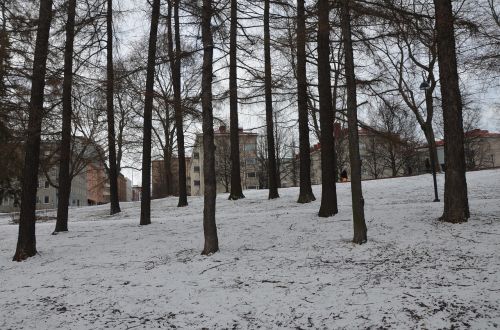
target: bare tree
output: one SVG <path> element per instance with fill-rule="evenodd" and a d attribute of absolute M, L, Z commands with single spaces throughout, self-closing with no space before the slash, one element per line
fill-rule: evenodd
<path fill-rule="evenodd" d="M 203 0 L 202 4 L 201 19 L 202 40 L 204 52 L 203 58 L 202 79 L 202 103 L 203 121 L 202 125 L 203 133 L 203 144 L 204 160 L 203 158 L 205 190 L 204 191 L 204 203 L 203 220 L 205 244 L 202 253 L 204 255 L 211 255 L 219 250 L 216 221 L 215 217 L 216 211 L 216 194 L 217 192 L 215 170 L 215 148 L 214 141 L 212 92 L 213 70 L 213 53 L 214 47 L 211 22 L 213 14 L 212 0 Z"/>
<path fill-rule="evenodd" d="M 183 207 L 188 205 L 187 197 L 186 174 L 186 168 L 185 149 L 183 121 L 184 117 L 182 106 L 181 91 L 181 66 L 182 54 L 180 36 L 179 7 L 180 0 L 174 0 L 170 0 L 167 19 L 168 49 L 170 64 L 172 75 L 172 82 L 174 93 L 174 108 L 177 140 L 178 162 L 178 168 L 179 196 L 178 207 Z M 171 20 L 172 14 L 172 1 L 175 3 L 173 7 L 174 13 L 175 49 L 175 54 L 173 49 L 172 26 Z"/>
<path fill-rule="evenodd" d="M 152 115 L 154 92 L 155 69 L 157 42 L 158 27 L 160 12 L 160 0 L 154 0 L 152 7 L 151 26 L 150 31 L 148 55 L 147 72 L 145 97 L 144 116 L 143 152 L 142 175 L 142 189 L 141 210 L 140 225 L 149 225 L 151 222 L 151 159 L 152 137 Z"/>
<path fill-rule="evenodd" d="M 118 176 L 119 172 L 117 167 L 116 152 L 115 120 L 114 115 L 114 86 L 115 82 L 113 62 L 113 0 L 107 0 L 107 13 L 106 17 L 107 29 L 107 42 L 106 46 L 107 56 L 107 68 L 106 91 L 106 100 L 107 108 L 106 108 L 108 128 L 108 148 L 109 170 L 110 194 L 110 214 L 112 215 L 120 212 L 119 198 L 118 193 Z"/>
<path fill-rule="evenodd" d="M 318 215 L 321 217 L 329 217 L 338 213 L 337 199 L 335 177 L 335 146 L 333 130 L 334 115 L 332 105 L 330 54 L 330 47 L 329 0 L 318 0 L 318 7 L 318 81 L 320 116 L 320 122 L 321 134 L 320 138 L 321 144 L 322 193 L 321 204 Z"/>
<path fill-rule="evenodd" d="M 277 172 L 276 156 L 274 137 L 273 109 L 272 90 L 272 74 L 271 53 L 270 46 L 271 42 L 270 33 L 270 0 L 264 0 L 264 47 L 265 69 L 265 95 L 266 117 L 268 152 L 268 167 L 269 189 L 269 199 L 274 199 L 279 198 Z"/>
<path fill-rule="evenodd" d="M 29 119 L 28 130 L 26 135 L 21 204 L 18 241 L 13 261 L 21 261 L 33 256 L 37 253 L 36 245 L 35 226 L 36 216 L 35 212 L 36 208 L 36 196 L 40 155 L 41 133 L 42 120 L 44 112 L 44 96 L 46 69 L 49 41 L 50 28 L 52 17 L 52 0 L 40 0 L 39 14 L 33 68 L 31 94 L 29 112 Z"/>
<path fill-rule="evenodd" d="M 310 153 L 308 105 L 307 84 L 307 76 L 306 65 L 307 61 L 306 54 L 306 29 L 305 4 L 305 0 L 297 0 L 297 27 L 296 32 L 297 54 L 297 92 L 299 132 L 300 182 L 300 187 L 298 203 L 309 203 L 316 199 L 312 191 L 311 182 L 311 164 Z"/>
<path fill-rule="evenodd" d="M 457 67 L 456 48 L 455 50 L 454 20 L 451 0 L 434 0 L 436 21 L 438 54 L 444 125 L 444 147 L 446 163 L 445 178 L 444 211 L 441 220 L 446 222 L 457 223 L 466 222 L 470 216 L 467 191 L 465 155 L 464 148 L 464 137 L 462 111 L 462 104 Z"/>
<path fill-rule="evenodd" d="M 349 141 L 349 151 L 351 170 L 351 189 L 352 201 L 353 221 L 354 229 L 353 242 L 357 244 L 364 244 L 367 240 L 367 231 L 364 213 L 364 200 L 362 192 L 361 177 L 361 164 L 360 160 L 358 131 L 356 83 L 355 70 L 351 32 L 351 20 L 349 0 L 341 0 L 341 11 L 340 9 L 342 37 L 344 45 L 345 59 L 345 72 L 347 92 L 347 107 L 348 119 Z"/>
<path fill-rule="evenodd" d="M 64 57 L 63 103 L 62 136 L 60 151 L 58 200 L 57 219 L 54 233 L 68 231 L 68 215 L 69 201 L 71 189 L 71 180 L 69 171 L 71 151 L 71 129 L 72 107 L 73 67 L 73 55 L 75 32 L 76 0 L 70 0 L 68 3 L 67 13 L 66 34 L 66 41 Z"/>
<path fill-rule="evenodd" d="M 237 0 L 231 0 L 231 14 L 230 37 L 230 49 L 229 53 L 230 61 L 229 85 L 230 101 L 230 114 L 231 166 L 231 192 L 229 196 L 229 200 L 237 200 L 245 197 L 242 191 L 240 168 L 239 134 L 238 111 L 238 97 L 237 64 L 237 33 L 238 15 Z"/>

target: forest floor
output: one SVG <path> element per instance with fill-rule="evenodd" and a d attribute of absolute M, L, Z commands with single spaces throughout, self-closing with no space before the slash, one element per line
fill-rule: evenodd
<path fill-rule="evenodd" d="M 0 224 L 0 329 L 74 329 L 229 328 L 328 328 L 457 329 L 468 328 L 483 329 L 500 327 L 500 169 L 468 173 L 471 220 L 467 223 L 455 225 L 438 222 L 444 204 L 433 202 L 431 175 L 364 182 L 369 242 L 361 246 L 353 245 L 349 183 L 337 185 L 340 214 L 327 219 L 317 218 L 321 187 L 313 187 L 318 201 L 305 205 L 297 205 L 298 188 L 281 189 L 279 200 L 267 200 L 267 191 L 246 191 L 246 200 L 228 201 L 225 193 L 218 196 L 217 215 L 220 252 L 208 257 L 200 256 L 203 245 L 202 197 L 191 197 L 187 208 L 176 208 L 176 197 L 152 202 L 152 225 L 139 227 L 140 203 L 123 203 L 121 215 L 107 216 L 108 206 L 80 208 L 71 211 L 70 232 L 53 236 L 54 222 L 37 223 L 37 247 L 40 254 L 22 263 L 12 262 L 17 236 L 17 226 L 4 222 Z M 442 188 L 444 176 L 439 174 L 439 183 Z"/>

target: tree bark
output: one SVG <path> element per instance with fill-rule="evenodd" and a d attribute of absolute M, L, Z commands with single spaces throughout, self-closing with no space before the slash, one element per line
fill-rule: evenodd
<path fill-rule="evenodd" d="M 118 170 L 116 156 L 116 142 L 115 129 L 114 106 L 114 78 L 113 55 L 113 0 L 107 0 L 107 70 L 106 93 L 107 112 L 108 134 L 108 146 L 109 168 L 110 200 L 110 214 L 112 215 L 120 212 L 119 198 L 118 193 Z"/>
<path fill-rule="evenodd" d="M 231 14 L 230 37 L 230 49 L 229 53 L 230 59 L 229 85 L 230 101 L 230 138 L 231 178 L 231 183 L 230 187 L 231 191 L 229 197 L 230 200 L 237 200 L 245 197 L 242 191 L 240 163 L 239 136 L 238 109 L 238 92 L 237 69 L 237 0 L 231 0 Z"/>
<path fill-rule="evenodd" d="M 38 177 L 40 152 L 42 119 L 44 111 L 43 107 L 46 70 L 46 65 L 48 53 L 50 26 L 52 18 L 52 0 L 41 0 L 39 10 L 39 23 L 37 29 L 37 33 L 34 57 L 32 82 L 29 111 L 28 128 L 26 134 L 25 157 L 24 164 L 19 229 L 16 251 L 12 261 L 22 261 L 37 254 L 36 245 L 35 225 L 36 219 L 36 195 L 38 183 Z"/>
<path fill-rule="evenodd" d="M 211 255 L 219 250 L 215 214 L 216 216 L 216 184 L 215 161 L 215 151 L 213 121 L 212 92 L 213 70 L 213 41 L 211 21 L 213 13 L 212 0 L 203 0 L 201 30 L 202 28 L 202 40 L 204 51 L 203 57 L 202 80 L 202 118 L 203 140 L 203 151 L 204 155 L 203 164 L 204 168 L 203 172 L 205 185 L 204 194 L 204 208 L 203 217 L 204 235 L 205 241 L 202 255 Z"/>
<path fill-rule="evenodd" d="M 72 95 L 73 73 L 73 56 L 75 27 L 76 5 L 76 0 L 69 0 L 67 12 L 66 35 L 66 40 L 64 58 L 63 98 L 62 125 L 62 138 L 60 150 L 59 176 L 58 189 L 58 203 L 56 227 L 53 233 L 68 231 L 68 216 L 69 202 L 71 190 L 70 164 L 71 160 L 71 133 L 72 111 Z"/>
<path fill-rule="evenodd" d="M 437 32 L 437 43 L 441 90 L 444 125 L 444 146 L 446 167 L 445 174 L 444 212 L 441 218 L 444 222 L 459 223 L 466 222 L 470 216 L 468 199 L 464 145 L 464 135 L 462 111 L 462 100 L 459 85 L 459 79 L 457 68 L 454 28 L 454 19 L 452 11 L 452 4 L 450 0 L 434 0 Z"/>
<path fill-rule="evenodd" d="M 269 199 L 274 199 L 279 198 L 277 174 L 276 155 L 274 133 L 273 106 L 272 93 L 272 71 L 271 62 L 270 39 L 270 0 L 264 0 L 264 38 L 265 72 L 265 95 L 266 117 L 267 135 L 268 157 L 268 169 L 269 191 Z"/>
<path fill-rule="evenodd" d="M 355 72 L 351 32 L 349 0 L 341 0 L 341 26 L 344 44 L 345 60 L 345 71 L 347 91 L 347 106 L 348 120 L 349 148 L 351 171 L 351 182 L 352 204 L 354 232 L 353 238 L 353 242 L 357 244 L 364 244 L 367 240 L 367 231 L 364 212 L 364 201 L 362 193 L 361 174 L 361 163 L 359 149 L 359 140 L 357 122 L 357 104 Z"/>
<path fill-rule="evenodd" d="M 318 26 L 318 78 L 320 121 L 321 137 L 320 135 L 321 147 L 322 189 L 321 205 L 318 215 L 321 217 L 329 217 L 338 213 L 335 177 L 335 143 L 333 133 L 334 115 L 332 105 L 330 66 L 330 44 L 329 35 L 330 31 L 329 16 L 329 0 L 318 0 L 318 17 L 319 21 Z"/>
<path fill-rule="evenodd" d="M 179 6 L 180 0 L 174 0 L 170 0 L 167 20 L 168 48 L 172 78 L 172 84 L 174 92 L 174 110 L 177 139 L 178 159 L 178 182 L 179 194 L 178 207 L 184 207 L 188 205 L 187 196 L 185 145 L 183 123 L 183 113 L 181 95 L 181 49 L 180 34 L 179 11 Z M 174 2 L 174 13 L 175 53 L 173 47 L 173 38 L 171 25 L 172 9 L 172 1 Z"/>
<path fill-rule="evenodd" d="M 151 156 L 152 134 L 152 114 L 154 94 L 154 83 L 157 37 L 160 12 L 160 0 L 154 0 L 152 6 L 152 12 L 150 33 L 149 42 L 146 83 L 144 117 L 143 151 L 142 174 L 142 191 L 141 208 L 140 225 L 147 225 L 151 224 Z"/>

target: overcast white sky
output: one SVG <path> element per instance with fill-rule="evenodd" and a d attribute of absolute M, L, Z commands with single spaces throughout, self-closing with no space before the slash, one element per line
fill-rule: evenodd
<path fill-rule="evenodd" d="M 114 3 L 122 13 L 115 21 L 115 28 L 118 33 L 119 37 L 118 47 L 121 55 L 126 54 L 130 49 L 130 45 L 149 34 L 149 9 L 146 1 L 121 0 Z M 479 106 L 482 112 L 481 128 L 493 131 L 500 132 L 500 87 L 500 77 L 492 81 L 491 79 L 485 83 L 481 82 L 480 77 L 474 77 L 466 83 L 473 90 L 475 103 Z M 242 126 L 246 128 L 259 126 L 261 123 L 261 118 L 257 119 L 243 113 L 240 119 Z M 140 184 L 140 172 L 136 171 L 126 170 L 125 175 L 133 179 L 134 184 Z"/>

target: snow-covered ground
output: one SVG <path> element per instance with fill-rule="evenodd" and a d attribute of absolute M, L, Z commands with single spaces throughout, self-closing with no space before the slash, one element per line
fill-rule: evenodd
<path fill-rule="evenodd" d="M 108 206 L 82 208 L 71 211 L 70 232 L 52 237 L 53 222 L 37 224 L 37 245 L 40 255 L 21 263 L 12 262 L 18 227 L 4 223 L 0 225 L 0 329 L 147 329 L 163 327 L 200 328 L 380 328 L 406 329 L 411 328 L 498 328 L 500 324 L 500 170 L 468 173 L 469 192 L 472 216 L 468 223 L 455 225 L 438 222 L 443 203 L 433 203 L 432 181 L 429 175 L 415 177 L 364 182 L 369 242 L 361 247 L 349 243 L 352 236 L 349 184 L 338 184 L 340 214 L 328 219 L 318 218 L 319 201 L 304 206 L 295 203 L 298 193 L 296 188 L 280 190 L 282 199 L 267 201 L 267 191 L 246 191 L 246 199 L 234 202 L 226 200 L 226 195 L 219 195 L 217 214 L 221 252 L 209 257 L 199 255 L 203 245 L 202 224 L 202 198 L 190 198 L 190 207 L 178 209 L 175 198 L 153 201 L 153 225 L 139 227 L 139 203 L 122 204 L 123 212 L 117 216 L 107 216 Z M 316 198 L 320 198 L 320 187 L 315 187 Z M 439 175 L 440 186 L 444 178 Z"/>

